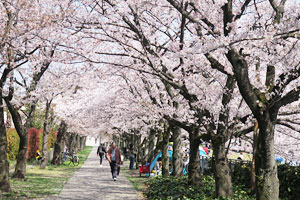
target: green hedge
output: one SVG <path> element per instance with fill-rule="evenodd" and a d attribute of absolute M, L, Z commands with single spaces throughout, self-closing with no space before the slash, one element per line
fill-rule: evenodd
<path fill-rule="evenodd" d="M 7 132 L 7 142 L 8 140 L 7 155 L 9 160 L 15 160 L 18 153 L 19 147 L 19 143 L 20 139 L 15 129 L 8 129 Z"/>
<path fill-rule="evenodd" d="M 278 177 L 280 181 L 280 198 L 300 200 L 300 166 L 294 167 L 296 166 L 280 165 L 278 167 Z"/>
<path fill-rule="evenodd" d="M 48 151 L 50 148 L 54 148 L 56 139 L 57 131 L 56 133 L 55 129 L 51 129 L 49 134 L 48 145 Z"/>
<path fill-rule="evenodd" d="M 56 139 L 55 133 L 56 133 L 54 129 L 51 129 L 49 133 L 48 140 L 48 145 L 47 147 L 49 151 L 51 149 L 49 148 L 54 148 L 55 143 Z M 43 144 L 43 130 L 40 130 L 39 133 L 40 142 L 39 143 L 39 148 L 42 152 Z"/>
<path fill-rule="evenodd" d="M 300 166 L 278 165 L 278 176 L 280 184 L 280 198 L 283 199 L 289 199 L 296 200 L 300 199 Z M 235 184 L 244 185 L 246 190 L 250 189 L 251 173 L 251 168 L 250 163 L 248 164 L 243 164 L 241 165 L 237 164 L 234 166 L 234 170 L 232 172 L 232 182 Z"/>
<path fill-rule="evenodd" d="M 40 130 L 33 128 L 32 127 L 29 131 L 28 144 L 28 158 L 34 158 L 36 153 L 36 151 L 38 148 L 42 151 L 43 131 L 44 130 Z M 11 128 L 7 130 L 7 140 L 8 144 L 7 151 L 7 156 L 9 160 L 16 160 L 17 154 L 18 154 L 19 146 L 20 139 L 15 129 Z M 56 134 L 55 130 L 51 130 L 49 134 L 48 145 L 48 150 L 54 147 L 55 142 L 56 138 Z M 30 133 L 34 130 L 35 134 L 36 135 L 33 139 Z"/>
<path fill-rule="evenodd" d="M 300 166 L 278 165 L 278 176 L 280 184 L 280 198 L 283 199 L 299 200 L 300 198 Z M 232 178 L 232 181 L 234 185 L 239 185 L 240 188 L 245 191 L 250 192 L 251 180 L 251 162 L 248 162 L 230 161 L 230 165 Z M 213 175 L 211 168 L 207 169 L 204 174 Z"/>
<path fill-rule="evenodd" d="M 187 176 L 179 177 L 172 177 L 174 176 L 166 177 L 158 176 L 151 179 L 147 182 L 148 190 L 146 191 L 146 195 L 149 200 L 175 200 L 179 199 L 190 200 L 199 200 L 199 199 L 203 200 L 214 199 L 215 183 L 213 176 L 203 176 L 202 182 L 202 186 L 200 187 L 188 185 L 188 180 Z M 246 192 L 239 186 L 234 186 L 234 194 L 233 199 L 238 200 L 242 199 L 246 200 L 255 199 L 252 197 L 248 196 Z M 224 199 L 223 197 L 218 199 Z"/>
<path fill-rule="evenodd" d="M 251 163 L 235 162 L 231 164 L 231 170 L 232 180 L 233 184 L 242 185 L 246 189 L 244 190 L 250 189 L 251 185 Z"/>

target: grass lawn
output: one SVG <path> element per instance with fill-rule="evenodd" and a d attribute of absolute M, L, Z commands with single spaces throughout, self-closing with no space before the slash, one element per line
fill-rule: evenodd
<path fill-rule="evenodd" d="M 128 166 L 129 166 L 129 161 L 125 161 L 123 165 L 121 167 L 121 171 L 126 177 L 133 185 L 133 186 L 138 192 L 139 196 L 143 196 L 144 198 L 144 194 L 147 189 L 146 182 L 150 179 L 144 174 L 143 173 L 141 177 L 140 178 L 139 171 L 140 170 L 136 169 L 130 170 Z"/>
<path fill-rule="evenodd" d="M 51 195 L 59 194 L 67 180 L 80 168 L 87 158 L 93 147 L 85 147 L 82 151 L 78 152 L 80 163 L 78 166 L 73 166 L 72 164 L 69 166 L 62 165 L 56 166 L 49 164 L 47 166 L 44 170 L 39 169 L 39 165 L 29 165 L 27 168 L 26 176 L 25 180 L 10 179 L 11 187 L 14 192 L 5 195 L 7 199 L 20 199 L 20 198 L 24 199 L 40 198 Z"/>

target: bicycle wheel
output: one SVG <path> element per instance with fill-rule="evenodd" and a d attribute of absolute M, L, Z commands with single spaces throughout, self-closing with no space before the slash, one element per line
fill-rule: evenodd
<path fill-rule="evenodd" d="M 63 164 L 69 166 L 71 163 L 72 162 L 70 157 L 68 157 Z"/>
<path fill-rule="evenodd" d="M 80 162 L 79 161 L 79 157 L 78 156 L 74 156 L 73 158 L 73 162 L 74 166 L 78 166 Z"/>

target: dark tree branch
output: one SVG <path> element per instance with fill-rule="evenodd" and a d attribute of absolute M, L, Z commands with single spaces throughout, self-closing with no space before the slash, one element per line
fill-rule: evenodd
<path fill-rule="evenodd" d="M 287 123 L 280 120 L 281 121 L 277 121 L 277 124 L 288 128 L 299 133 L 300 133 L 300 129 L 297 128 Z M 297 137 L 295 137 L 291 134 L 286 134 L 286 133 L 284 134 L 295 139 Z"/>
<path fill-rule="evenodd" d="M 207 53 L 206 52 L 205 56 L 211 64 L 211 67 L 214 69 L 216 69 L 224 74 L 231 76 L 225 69 L 225 67 L 214 58 L 211 54 Z"/>
<path fill-rule="evenodd" d="M 244 13 L 246 9 L 246 8 L 249 4 L 251 1 L 252 0 L 246 0 L 242 6 L 241 9 L 240 14 L 236 15 L 234 19 L 236 22 L 236 20 L 241 18 L 241 17 Z"/>
<path fill-rule="evenodd" d="M 233 67 L 234 71 L 235 78 L 237 82 L 240 91 L 243 98 L 247 103 L 249 107 L 252 111 L 256 118 L 260 118 L 258 103 L 260 101 L 254 91 L 253 87 L 250 82 L 248 72 L 248 67 L 247 63 L 242 56 L 237 53 L 235 49 L 232 49 L 228 52 L 227 56 Z"/>
<path fill-rule="evenodd" d="M 168 122 L 172 124 L 172 123 L 177 126 L 181 128 L 182 128 L 188 132 L 191 132 L 193 129 L 193 124 L 191 124 L 185 123 L 170 117 L 166 115 L 164 117 L 162 117 L 168 121 Z"/>
<path fill-rule="evenodd" d="M 300 68 L 296 68 L 292 70 L 291 71 L 280 74 L 272 91 L 275 95 L 274 94 L 274 99 L 275 101 L 279 99 L 281 94 L 282 94 L 285 89 L 289 84 L 290 83 L 298 78 L 299 78 L 300 74 Z"/>
<path fill-rule="evenodd" d="M 300 110 L 298 110 L 294 111 L 282 112 L 281 113 L 280 111 L 279 116 L 284 116 L 293 115 L 300 114 Z"/>
<path fill-rule="evenodd" d="M 228 0 L 222 8 L 223 10 L 223 18 L 224 34 L 226 36 L 228 36 L 229 32 L 230 34 L 231 28 L 227 27 L 229 23 L 230 24 L 233 20 L 233 16 L 234 17 L 232 9 L 232 0 Z"/>
<path fill-rule="evenodd" d="M 298 100 L 299 100 L 300 90 L 300 86 L 298 86 L 298 87 L 292 90 L 282 97 L 279 100 L 275 105 L 278 105 L 276 106 L 281 107 L 294 102 Z"/>
<path fill-rule="evenodd" d="M 236 137 L 240 137 L 244 135 L 246 135 L 254 131 L 254 126 L 251 126 L 242 130 L 239 130 L 233 133 L 233 136 Z"/>

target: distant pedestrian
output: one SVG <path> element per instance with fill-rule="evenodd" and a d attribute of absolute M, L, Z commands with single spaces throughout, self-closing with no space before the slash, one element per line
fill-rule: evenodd
<path fill-rule="evenodd" d="M 68 153 L 68 149 L 66 145 L 64 145 L 63 159 L 63 162 L 65 162 L 67 158 Z"/>
<path fill-rule="evenodd" d="M 114 144 L 113 142 L 111 147 L 107 152 L 107 158 L 110 164 L 112 176 L 113 180 L 116 181 L 118 170 L 118 166 L 120 165 L 121 161 L 121 153 L 119 147 L 118 149 L 115 143 Z"/>
<path fill-rule="evenodd" d="M 102 166 L 102 162 L 104 157 L 104 155 L 106 152 L 105 146 L 102 144 L 100 144 L 97 151 L 97 154 L 100 158 L 100 166 Z"/>
<path fill-rule="evenodd" d="M 132 144 L 130 144 L 129 155 L 130 162 L 129 169 L 133 169 L 134 164 L 136 157 L 136 152 Z"/>

